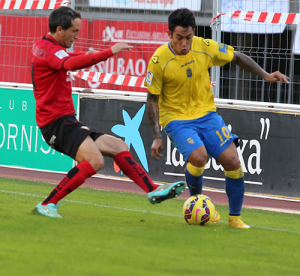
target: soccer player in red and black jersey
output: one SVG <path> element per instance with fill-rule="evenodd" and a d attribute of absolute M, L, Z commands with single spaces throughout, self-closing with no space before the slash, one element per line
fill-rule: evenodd
<path fill-rule="evenodd" d="M 182 181 L 171 184 L 165 184 L 161 186 L 154 184 L 148 175 L 140 165 L 134 161 L 126 143 L 120 139 L 89 128 L 76 119 L 72 95 L 71 83 L 69 71 L 85 68 L 107 59 L 113 55 L 123 50 L 131 50 L 132 46 L 125 43 L 117 43 L 110 48 L 100 52 L 94 50 L 86 52 L 69 53 L 65 48 L 70 48 L 79 35 L 81 23 L 81 14 L 67 7 L 61 7 L 50 13 L 49 24 L 50 32 L 34 44 L 32 51 L 32 80 L 36 102 L 36 121 L 46 142 L 54 149 L 71 157 L 79 163 L 76 167 L 72 168 L 55 189 L 51 192 L 47 198 L 35 207 L 34 211 L 46 216 L 61 218 L 57 211 L 58 207 L 58 201 L 83 184 L 85 180 L 104 167 L 104 156 L 112 157 L 121 170 L 147 193 L 149 201 L 154 204 L 181 194 L 186 187 L 186 183 Z"/>

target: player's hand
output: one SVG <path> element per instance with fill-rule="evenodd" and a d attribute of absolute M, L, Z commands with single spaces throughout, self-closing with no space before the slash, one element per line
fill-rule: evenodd
<path fill-rule="evenodd" d="M 91 54 L 99 52 L 98 51 L 92 48 L 89 48 L 89 52 L 88 50 L 85 54 Z"/>
<path fill-rule="evenodd" d="M 131 46 L 124 42 L 120 42 L 122 43 L 117 43 L 111 47 L 112 52 L 113 54 L 117 54 L 119 52 L 123 50 L 125 50 L 132 51 L 130 50 L 134 47 L 132 46 Z"/>
<path fill-rule="evenodd" d="M 163 155 L 159 153 L 163 150 L 163 142 L 161 138 L 156 138 L 155 140 L 154 138 L 151 148 L 151 155 L 154 159 L 159 160 Z"/>
<path fill-rule="evenodd" d="M 275 72 L 274 72 L 270 74 L 265 74 L 267 75 L 263 78 L 267 81 L 273 83 L 279 81 L 281 85 L 284 81 L 287 84 L 289 84 L 289 77 L 288 77 L 280 72 L 281 71 L 277 71 Z"/>

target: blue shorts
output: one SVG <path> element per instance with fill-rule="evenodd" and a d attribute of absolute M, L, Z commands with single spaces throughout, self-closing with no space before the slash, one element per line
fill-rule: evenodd
<path fill-rule="evenodd" d="M 192 120 L 183 120 L 181 121 L 177 120 L 171 121 L 165 128 L 165 132 L 168 136 L 173 144 L 184 157 L 187 161 L 192 152 L 200 146 L 204 145 L 207 151 L 210 155 L 216 159 L 234 140 L 236 146 L 239 146 L 239 139 L 237 135 L 232 134 L 228 128 L 225 124 L 221 116 L 214 112 L 213 111 L 200 118 Z"/>

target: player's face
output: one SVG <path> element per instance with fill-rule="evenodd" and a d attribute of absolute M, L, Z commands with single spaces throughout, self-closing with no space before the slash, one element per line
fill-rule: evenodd
<path fill-rule="evenodd" d="M 172 34 L 171 31 L 168 31 L 169 38 L 171 39 L 171 46 L 176 55 L 184 55 L 188 54 L 191 49 L 191 45 L 193 40 L 193 36 L 195 35 L 195 31 L 192 27 L 184 28 L 180 26 L 177 26 L 174 30 Z"/>
<path fill-rule="evenodd" d="M 70 48 L 74 42 L 78 37 L 81 24 L 81 19 L 79 18 L 77 18 L 72 21 L 72 26 L 70 27 L 66 30 L 62 30 L 61 32 L 62 46 L 66 48 Z"/>

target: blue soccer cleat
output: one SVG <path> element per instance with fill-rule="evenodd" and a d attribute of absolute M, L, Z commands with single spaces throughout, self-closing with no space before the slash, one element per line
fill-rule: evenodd
<path fill-rule="evenodd" d="M 184 181 L 180 181 L 169 185 L 171 184 L 165 184 L 159 187 L 155 190 L 151 192 L 148 193 L 148 198 L 150 202 L 150 203 L 155 204 L 159 203 L 167 199 L 170 199 L 178 196 L 183 192 L 186 187 L 186 183 Z"/>
<path fill-rule="evenodd" d="M 57 209 L 61 207 L 60 206 L 59 204 L 50 203 L 46 205 L 42 205 L 42 202 L 41 202 L 31 211 L 36 212 L 37 212 L 41 214 L 49 217 L 58 218 L 62 218 L 62 216 L 58 214 Z"/>

